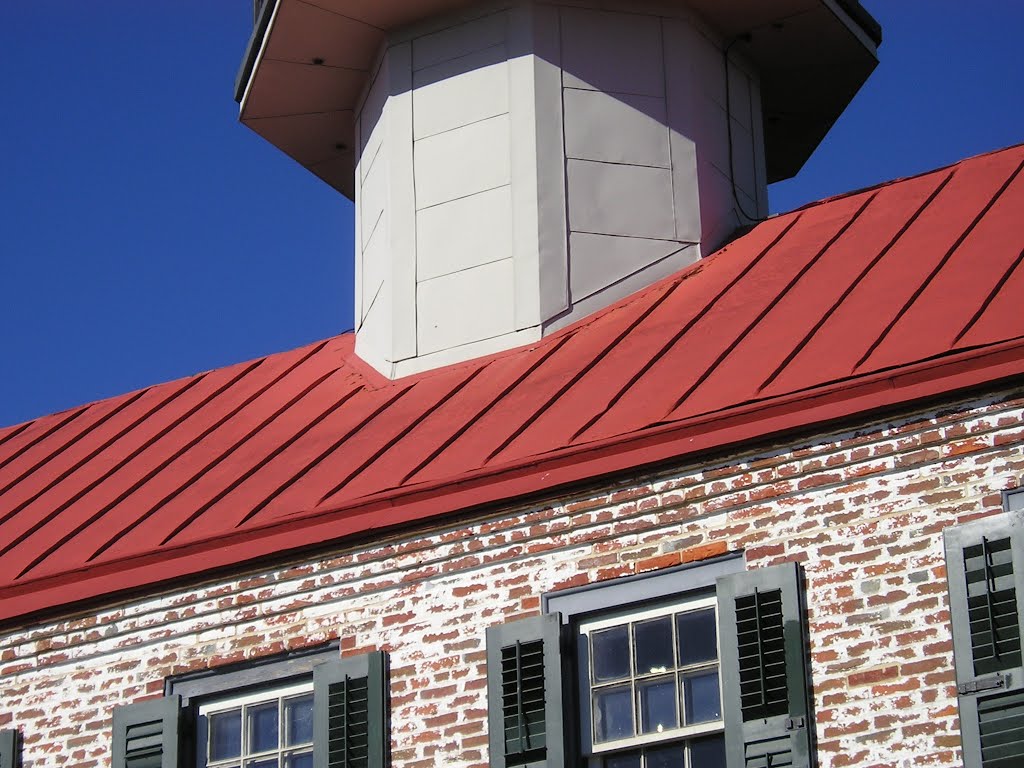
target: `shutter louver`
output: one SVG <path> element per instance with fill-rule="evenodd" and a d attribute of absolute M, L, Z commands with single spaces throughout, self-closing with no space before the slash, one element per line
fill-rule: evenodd
<path fill-rule="evenodd" d="M 0 732 L 0 768 L 17 768 L 20 766 L 19 743 L 18 732 L 14 729 L 2 729 Z"/>
<path fill-rule="evenodd" d="M 163 698 L 115 708 L 113 714 L 113 739 L 112 768 L 177 768 L 181 704 L 180 696 L 175 695 Z"/>
<path fill-rule="evenodd" d="M 366 768 L 368 759 L 368 724 L 367 679 L 345 677 L 341 681 L 329 685 L 328 704 L 328 718 L 329 768 Z"/>
<path fill-rule="evenodd" d="M 383 768 L 388 748 L 387 725 L 387 660 L 382 651 L 320 665 L 314 668 L 314 768 Z"/>
<path fill-rule="evenodd" d="M 978 702 L 978 712 L 981 754 L 983 768 L 1020 768 L 1024 763 L 1024 692 L 1019 692 L 1013 694 L 989 697 Z"/>
<path fill-rule="evenodd" d="M 813 731 L 807 669 L 807 646 L 802 575 L 797 563 L 786 563 L 769 568 L 727 575 L 718 579 L 717 586 L 721 640 L 721 665 L 728 768 L 809 768 L 813 763 Z"/>
<path fill-rule="evenodd" d="M 546 746 L 545 731 L 544 656 L 543 641 L 537 640 L 501 648 L 502 704 L 506 759 L 513 758 L 519 763 L 527 762 Z"/>
<path fill-rule="evenodd" d="M 945 530 L 947 572 L 965 768 L 1008 768 L 1024 765 L 1024 662 L 1022 658 L 1020 634 L 1021 599 L 1024 594 L 1024 515 L 1016 513 L 994 516 Z"/>
<path fill-rule="evenodd" d="M 736 599 L 736 618 L 742 714 L 744 721 L 766 718 L 787 713 L 789 704 L 786 680 L 785 646 L 783 628 L 781 591 L 775 590 L 767 592 L 756 591 L 752 594 Z"/>
<path fill-rule="evenodd" d="M 969 622 L 974 670 L 977 676 L 1021 666 L 1021 648 L 1011 541 L 1009 537 L 991 540 L 983 536 L 979 544 L 965 547 L 963 551 Z"/>
<path fill-rule="evenodd" d="M 533 768 L 564 766 L 561 654 L 561 619 L 557 613 L 487 629 L 487 647 L 490 765 L 502 768 Z"/>

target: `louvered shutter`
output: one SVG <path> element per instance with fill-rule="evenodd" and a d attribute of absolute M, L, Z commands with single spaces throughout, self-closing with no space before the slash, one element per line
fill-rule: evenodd
<path fill-rule="evenodd" d="M 178 768 L 181 696 L 175 695 L 130 705 L 115 707 L 113 713 L 112 768 Z"/>
<path fill-rule="evenodd" d="M 19 743 L 17 730 L 12 729 L 4 729 L 0 731 L 0 768 L 18 768 L 20 761 L 18 751 Z"/>
<path fill-rule="evenodd" d="M 721 665 L 728 768 L 808 768 L 813 765 L 813 727 L 809 697 L 806 624 L 802 574 L 798 563 L 785 563 L 774 567 L 722 576 L 717 581 L 721 653 Z"/>
<path fill-rule="evenodd" d="M 487 632 L 487 656 L 490 764 L 494 768 L 551 768 L 564 766 L 562 691 L 561 620 L 558 613 L 489 628 Z"/>
<path fill-rule="evenodd" d="M 1015 513 L 994 516 L 945 531 L 946 560 L 965 768 L 1018 768 L 1024 764 L 1024 666 L 1022 662 L 1020 620 L 1024 609 L 1024 514 Z"/>
<path fill-rule="evenodd" d="M 388 680 L 386 655 L 381 651 L 318 665 L 314 669 L 314 768 L 384 768 L 388 747 L 387 714 Z"/>

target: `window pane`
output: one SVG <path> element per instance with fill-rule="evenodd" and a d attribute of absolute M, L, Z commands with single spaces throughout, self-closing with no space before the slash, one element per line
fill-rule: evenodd
<path fill-rule="evenodd" d="M 313 756 L 311 752 L 299 755 L 294 755 L 290 756 L 285 759 L 285 768 L 313 768 Z"/>
<path fill-rule="evenodd" d="M 594 633 L 591 637 L 594 678 L 595 682 L 609 681 L 628 677 L 630 673 L 628 626 L 620 626 Z"/>
<path fill-rule="evenodd" d="M 247 711 L 248 720 L 249 746 L 249 753 L 265 751 L 278 748 L 278 701 L 249 707 Z"/>
<path fill-rule="evenodd" d="M 661 618 L 637 623 L 634 628 L 636 669 L 638 675 L 667 671 L 675 667 L 673 648 L 671 617 L 666 616 Z"/>
<path fill-rule="evenodd" d="M 278 768 L 279 764 L 276 756 L 271 758 L 262 758 L 257 760 L 246 762 L 246 768 Z"/>
<path fill-rule="evenodd" d="M 288 746 L 313 742 L 313 695 L 303 696 L 285 700 L 286 743 Z"/>
<path fill-rule="evenodd" d="M 687 724 L 713 721 L 721 718 L 721 709 L 719 699 L 719 685 L 717 669 L 683 677 L 685 720 Z"/>
<path fill-rule="evenodd" d="M 658 678 L 654 680 L 638 684 L 638 691 L 640 703 L 642 733 L 659 733 L 678 726 L 676 707 L 677 698 L 675 675 L 665 678 Z"/>
<path fill-rule="evenodd" d="M 693 740 L 690 745 L 691 763 L 691 768 L 725 768 L 726 764 L 724 734 L 719 734 L 712 736 Z"/>
<path fill-rule="evenodd" d="M 646 751 L 645 759 L 645 768 L 684 768 L 685 764 L 685 749 L 684 745 L 680 744 Z M 704 768 L 697 763 L 694 762 L 691 768 Z"/>
<path fill-rule="evenodd" d="M 211 760 L 224 759 L 241 756 L 241 709 L 212 715 L 209 719 L 209 730 L 210 738 L 209 755 Z"/>
<path fill-rule="evenodd" d="M 598 690 L 594 694 L 594 707 L 595 741 L 602 742 L 628 737 L 634 735 L 632 694 L 630 686 L 624 686 Z"/>
<path fill-rule="evenodd" d="M 714 608 L 695 611 L 679 614 L 676 618 L 679 649 L 680 666 L 716 660 L 717 656 L 716 625 Z"/>
<path fill-rule="evenodd" d="M 640 752 L 631 753 L 616 755 L 605 758 L 603 764 L 604 768 L 640 768 Z"/>

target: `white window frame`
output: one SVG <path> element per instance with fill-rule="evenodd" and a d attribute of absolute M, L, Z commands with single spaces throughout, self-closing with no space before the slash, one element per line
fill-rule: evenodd
<path fill-rule="evenodd" d="M 670 602 L 638 609 L 624 608 L 583 621 L 578 626 L 577 660 L 579 676 L 581 721 L 581 733 L 584 755 L 595 759 L 645 746 L 683 742 L 691 739 L 722 732 L 725 728 L 723 719 L 688 725 L 681 725 L 674 729 L 600 743 L 595 742 L 592 703 L 593 684 L 590 678 L 589 635 L 600 630 L 655 618 L 711 608 L 715 611 L 716 627 L 716 661 L 693 665 L 693 671 L 714 667 L 718 672 L 720 705 L 721 709 L 721 682 L 717 598 L 701 589 L 701 594 L 689 597 L 682 595 Z M 639 713 L 634 699 L 634 722 L 639 724 Z M 632 682 L 639 678 L 632 676 L 628 679 Z M 673 673 L 678 674 L 680 668 L 674 668 Z"/>
<path fill-rule="evenodd" d="M 284 747 L 284 718 L 278 718 L 278 749 L 246 755 L 248 730 L 245 708 L 254 704 L 269 703 L 303 695 L 312 695 L 314 688 L 312 679 L 289 685 L 263 688 L 246 694 L 228 696 L 207 701 L 200 705 L 196 713 L 197 723 L 197 732 L 205 733 L 204 743 L 197 745 L 202 765 L 206 768 L 216 768 L 227 765 L 245 765 L 251 760 L 275 758 L 282 759 L 290 754 L 313 754 L 313 741 L 296 747 Z M 213 761 L 209 760 L 209 742 L 211 735 L 209 720 L 212 715 L 224 713 L 236 709 L 242 709 L 241 718 L 241 756 Z M 205 717 L 205 727 L 200 726 Z"/>
<path fill-rule="evenodd" d="M 716 582 L 719 577 L 747 571 L 742 553 L 731 553 L 717 558 L 689 563 L 671 568 L 548 593 L 542 595 L 542 612 L 561 614 L 564 625 L 577 627 L 582 624 L 611 619 L 703 599 L 717 603 Z M 601 760 L 617 752 L 627 752 L 647 745 L 632 747 L 618 746 L 613 750 L 594 752 L 589 697 L 590 693 L 589 678 L 577 671 L 573 685 L 576 691 L 576 707 L 580 723 L 577 748 L 580 758 L 590 766 L 600 766 Z M 672 740 L 681 742 L 690 741 L 725 731 L 723 724 L 685 726 L 694 729 Z M 574 628 L 575 647 L 572 652 L 578 667 L 581 659 L 586 661 L 585 640 Z M 721 665 L 721 633 L 719 626 L 715 636 Z M 720 697 L 722 693 L 721 666 L 719 666 Z M 653 740 L 649 746 L 655 746 L 660 742 Z M 716 623 L 720 619 L 716 608 Z"/>

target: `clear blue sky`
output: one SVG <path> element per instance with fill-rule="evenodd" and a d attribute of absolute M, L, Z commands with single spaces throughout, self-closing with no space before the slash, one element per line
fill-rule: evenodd
<path fill-rule="evenodd" d="M 239 124 L 231 89 L 251 26 L 251 0 L 1 0 L 0 5 L 0 146 L 2 153 L 0 183 L 0 426 L 158 382 L 308 343 L 351 328 L 352 205 Z M 881 65 L 799 177 L 771 188 L 772 211 L 784 211 L 811 200 L 927 169 L 1024 140 L 1024 58 L 1018 37 L 1024 28 L 1024 3 L 1014 0 L 863 0 L 885 28 Z"/>

